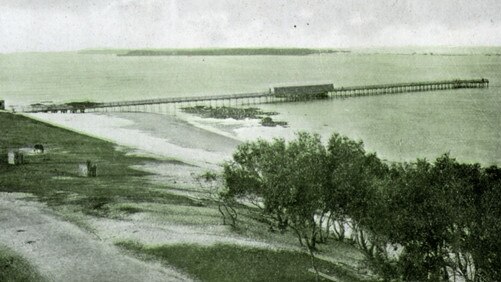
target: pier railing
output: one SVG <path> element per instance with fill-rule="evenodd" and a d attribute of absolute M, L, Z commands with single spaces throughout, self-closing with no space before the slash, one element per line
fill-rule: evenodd
<path fill-rule="evenodd" d="M 332 87 L 329 92 L 312 95 L 307 94 L 303 95 L 279 95 L 271 90 L 264 92 L 244 93 L 224 95 L 178 97 L 168 98 L 150 99 L 87 104 L 83 103 L 76 106 L 67 104 L 53 105 L 40 105 L 32 106 L 22 109 L 23 112 L 49 112 L 53 113 L 62 112 L 78 112 L 108 110 L 123 111 L 141 111 L 140 107 L 142 106 L 144 111 L 147 111 L 146 106 L 170 104 L 184 104 L 216 101 L 228 101 L 231 105 L 231 102 L 245 101 L 249 104 L 303 100 L 310 98 L 315 99 L 329 97 L 333 98 L 375 95 L 399 93 L 426 91 L 446 90 L 468 88 L 485 88 L 489 86 L 489 79 L 473 79 L 434 81 L 402 83 L 341 87 Z"/>

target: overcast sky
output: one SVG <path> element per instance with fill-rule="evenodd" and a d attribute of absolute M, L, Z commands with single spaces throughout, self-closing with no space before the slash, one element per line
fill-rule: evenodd
<path fill-rule="evenodd" d="M 0 52 L 75 50 L 87 48 L 146 48 L 263 46 L 316 47 L 356 47 L 429 45 L 501 45 L 501 0 L 332 0 L 328 1 L 260 0 L 245 1 L 239 0 L 90 0 L 0 0 Z"/>

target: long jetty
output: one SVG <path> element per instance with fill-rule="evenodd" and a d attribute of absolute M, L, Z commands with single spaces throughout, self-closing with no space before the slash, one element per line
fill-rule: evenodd
<path fill-rule="evenodd" d="M 132 112 L 154 110 L 154 106 L 168 105 L 208 103 L 212 106 L 212 102 L 224 101 L 230 104 L 254 104 L 280 102 L 284 102 L 324 98 L 341 98 L 413 92 L 445 90 L 471 88 L 487 88 L 489 85 L 489 79 L 463 79 L 436 81 L 384 84 L 344 87 L 336 87 L 332 84 L 312 85 L 305 85 L 270 88 L 268 91 L 260 92 L 205 96 L 194 96 L 167 98 L 138 100 L 100 103 L 72 103 L 56 105 L 34 105 L 20 110 L 24 112 L 35 113 L 39 112 L 54 113 L 97 111 L 134 111 Z"/>
<path fill-rule="evenodd" d="M 489 85 L 489 79 L 469 79 L 467 80 L 449 80 L 439 81 L 417 82 L 406 83 L 386 84 L 373 85 L 346 87 L 334 88 L 333 95 L 342 96 L 363 96 L 383 94 L 403 93 L 410 92 L 445 90 L 471 88 L 487 88 Z"/>

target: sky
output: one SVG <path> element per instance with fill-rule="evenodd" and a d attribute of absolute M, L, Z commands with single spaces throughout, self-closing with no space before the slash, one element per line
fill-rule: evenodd
<path fill-rule="evenodd" d="M 299 0 L 118 0 L 0 0 L 0 52 L 33 51 L 63 51 L 93 48 L 187 48 L 210 47 L 309 47 L 332 48 L 399 46 L 501 46 L 501 0 L 319 0 L 315 1 Z"/>

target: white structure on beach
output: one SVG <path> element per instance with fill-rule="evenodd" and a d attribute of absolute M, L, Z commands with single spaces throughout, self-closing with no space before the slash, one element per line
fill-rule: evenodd
<path fill-rule="evenodd" d="M 16 165 L 21 164 L 24 162 L 24 155 L 20 152 L 12 150 L 11 149 L 8 153 L 8 164 L 12 165 Z"/>

